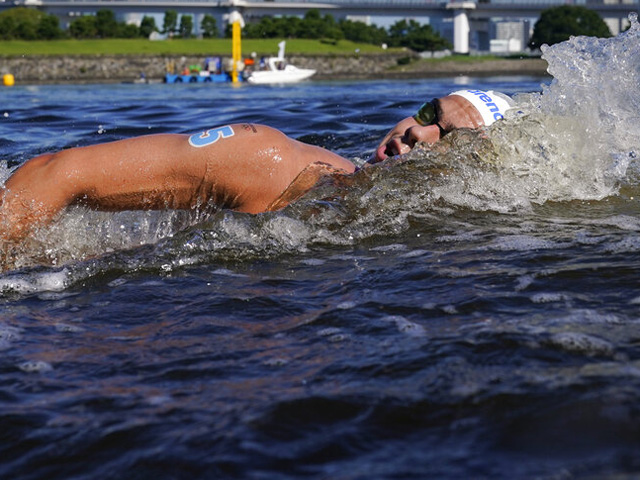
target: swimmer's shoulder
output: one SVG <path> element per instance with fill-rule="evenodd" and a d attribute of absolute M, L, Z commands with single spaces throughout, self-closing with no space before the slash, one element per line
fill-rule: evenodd
<path fill-rule="evenodd" d="M 284 136 L 280 132 L 272 128 L 263 125 L 248 123 L 232 124 L 217 126 L 196 131 L 186 135 L 189 145 L 194 148 L 221 147 L 225 145 L 235 144 L 250 139 L 275 139 Z"/>
<path fill-rule="evenodd" d="M 293 180 L 281 194 L 267 207 L 266 211 L 275 211 L 283 208 L 300 198 L 317 185 L 321 180 L 326 178 L 334 180 L 349 174 L 353 173 L 332 164 L 321 161 L 317 161 L 307 165 Z"/>
<path fill-rule="evenodd" d="M 289 137 L 279 130 L 262 124 L 246 123 L 224 125 L 199 131 L 187 136 L 189 145 L 193 148 L 207 150 L 212 148 L 219 149 L 227 147 L 245 155 L 257 151 L 262 151 L 266 148 L 276 148 L 282 153 L 290 153 L 297 158 L 301 169 L 307 165 L 316 162 L 324 162 L 352 173 L 356 169 L 350 161 L 321 147 L 307 144 Z"/>

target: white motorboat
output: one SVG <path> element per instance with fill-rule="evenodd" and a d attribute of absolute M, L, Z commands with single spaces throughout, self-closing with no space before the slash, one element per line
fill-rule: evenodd
<path fill-rule="evenodd" d="M 284 41 L 279 44 L 279 52 L 277 57 L 269 57 L 267 60 L 266 69 L 253 71 L 247 78 L 248 82 L 254 84 L 267 84 L 290 83 L 298 82 L 309 78 L 315 74 L 317 70 L 299 68 L 293 65 L 287 63 L 284 56 L 285 43 Z"/>

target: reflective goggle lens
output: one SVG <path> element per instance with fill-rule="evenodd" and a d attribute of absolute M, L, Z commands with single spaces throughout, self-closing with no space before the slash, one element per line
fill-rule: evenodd
<path fill-rule="evenodd" d="M 423 104 L 419 109 L 417 113 L 414 117 L 417 123 L 423 126 L 431 125 L 437 122 L 437 112 L 434 100 Z"/>

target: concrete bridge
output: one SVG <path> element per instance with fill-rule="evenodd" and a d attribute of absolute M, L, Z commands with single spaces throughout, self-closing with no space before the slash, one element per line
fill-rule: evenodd
<path fill-rule="evenodd" d="M 82 15 L 92 14 L 101 9 L 111 9 L 119 20 L 139 25 L 144 15 L 152 15 L 161 18 L 166 10 L 175 10 L 180 14 L 192 15 L 194 19 L 195 33 L 199 34 L 199 26 L 205 13 L 214 16 L 220 26 L 226 25 L 231 12 L 238 11 L 248 21 L 265 16 L 301 16 L 310 9 L 318 9 L 322 14 L 329 13 L 336 19 L 351 19 L 384 26 L 385 21 L 407 18 L 430 24 L 442 35 L 453 43 L 455 52 L 465 54 L 470 52 L 470 42 L 480 49 L 485 50 L 492 35 L 491 21 L 528 21 L 532 26 L 545 8 L 564 4 L 584 6 L 597 12 L 607 23 L 613 34 L 618 34 L 626 25 L 629 12 L 639 12 L 639 0 L 495 0 L 491 1 L 441 0 L 325 0 L 321 2 L 308 0 L 265 0 L 261 1 L 237 0 L 0 0 L 0 10 L 16 6 L 29 6 L 57 16 L 65 27 L 75 18 Z"/>

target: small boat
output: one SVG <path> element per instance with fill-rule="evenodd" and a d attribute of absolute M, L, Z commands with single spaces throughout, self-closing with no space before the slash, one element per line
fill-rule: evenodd
<path fill-rule="evenodd" d="M 285 42 L 278 43 L 279 49 L 278 57 L 269 57 L 267 60 L 266 69 L 253 71 L 248 77 L 247 81 L 252 84 L 267 84 L 290 83 L 298 82 L 309 78 L 315 74 L 317 70 L 299 68 L 293 65 L 287 63 L 284 56 Z"/>

